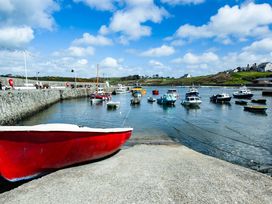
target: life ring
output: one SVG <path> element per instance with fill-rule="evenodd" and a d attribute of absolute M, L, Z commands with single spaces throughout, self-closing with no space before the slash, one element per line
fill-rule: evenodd
<path fill-rule="evenodd" d="M 14 83 L 13 79 L 9 79 L 8 82 L 11 87 L 15 86 L 14 85 Z"/>

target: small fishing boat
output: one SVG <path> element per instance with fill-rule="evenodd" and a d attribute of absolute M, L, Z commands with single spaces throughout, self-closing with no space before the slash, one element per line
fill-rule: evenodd
<path fill-rule="evenodd" d="M 150 96 L 150 97 L 147 98 L 147 101 L 151 103 L 156 102 L 156 99 Z"/>
<path fill-rule="evenodd" d="M 101 158 L 111 155 L 119 149 L 130 137 L 132 132 L 132 128 L 112 128 L 106 129 L 92 128 L 68 124 L 41 124 L 43 125 L 27 126 L 0 126 L 0 175 L 7 180 L 12 181 L 17 181 L 32 178 L 56 169 L 59 169 L 71 165 Z"/>
<path fill-rule="evenodd" d="M 234 98 L 243 99 L 249 99 L 253 97 L 253 95 L 251 91 L 244 86 L 240 88 L 239 91 L 233 93 Z"/>
<path fill-rule="evenodd" d="M 107 104 L 107 108 L 110 109 L 118 109 L 120 106 L 120 102 L 109 101 Z"/>
<path fill-rule="evenodd" d="M 154 95 L 159 95 L 159 90 L 153 90 L 152 93 Z"/>
<path fill-rule="evenodd" d="M 146 94 L 146 90 L 141 87 L 142 86 L 137 85 L 131 89 L 132 95 L 136 92 L 140 92 L 142 94 L 140 95 L 145 95 Z"/>
<path fill-rule="evenodd" d="M 255 112 L 261 113 L 265 113 L 266 109 L 267 111 L 267 106 L 244 106 L 244 110 L 246 111 Z"/>
<path fill-rule="evenodd" d="M 248 102 L 244 100 L 239 100 L 234 102 L 236 103 L 234 104 L 243 105 L 247 105 Z"/>
<path fill-rule="evenodd" d="M 272 96 L 272 90 L 270 89 L 271 90 L 266 90 L 262 91 L 262 95 L 265 96 Z"/>
<path fill-rule="evenodd" d="M 214 103 L 228 103 L 230 102 L 232 97 L 228 94 L 224 93 L 220 94 L 214 94 L 214 95 L 210 97 L 210 101 Z"/>
<path fill-rule="evenodd" d="M 178 93 L 176 89 L 168 89 L 167 92 L 167 94 L 173 94 L 177 99 L 179 97 Z"/>
<path fill-rule="evenodd" d="M 95 94 L 91 94 L 90 96 L 90 100 L 92 104 L 100 103 L 104 102 L 102 101 L 104 100 L 102 95 Z"/>
<path fill-rule="evenodd" d="M 131 98 L 131 104 L 135 104 L 133 105 L 137 104 L 140 104 L 142 95 L 141 94 L 140 92 L 136 92 L 132 95 L 134 96 Z"/>
<path fill-rule="evenodd" d="M 199 93 L 197 89 L 197 87 L 196 89 L 193 85 L 192 88 L 191 86 L 187 92 L 185 97 L 195 96 L 199 97 Z"/>
<path fill-rule="evenodd" d="M 157 103 L 161 105 L 174 105 L 177 99 L 176 99 L 175 95 L 171 94 L 164 94 L 163 96 L 158 99 L 157 98 Z"/>
<path fill-rule="evenodd" d="M 266 99 L 252 99 L 251 102 L 253 103 L 266 104 Z"/>
<path fill-rule="evenodd" d="M 116 94 L 123 94 L 128 93 L 128 88 L 127 87 L 122 85 L 123 84 L 118 84 L 118 86 L 116 90 L 115 89 Z"/>
<path fill-rule="evenodd" d="M 199 106 L 202 102 L 198 96 L 189 96 L 184 99 L 186 100 L 182 100 L 181 104 L 185 106 L 191 107 L 195 107 Z"/>

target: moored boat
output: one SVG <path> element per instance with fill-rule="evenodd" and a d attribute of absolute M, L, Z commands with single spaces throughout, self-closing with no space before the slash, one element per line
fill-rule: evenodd
<path fill-rule="evenodd" d="M 135 105 L 136 104 L 140 104 L 142 95 L 141 94 L 141 93 L 137 91 L 138 92 L 134 92 L 133 97 L 131 99 L 131 104 Z"/>
<path fill-rule="evenodd" d="M 118 86 L 115 91 L 116 94 L 123 94 L 128 93 L 128 88 L 127 87 L 122 85 L 123 84 L 118 84 Z"/>
<path fill-rule="evenodd" d="M 179 97 L 178 93 L 176 89 L 168 89 L 167 92 L 167 94 L 173 94 L 177 99 Z"/>
<path fill-rule="evenodd" d="M 228 94 L 224 93 L 220 94 L 214 94 L 214 95 L 210 97 L 210 101 L 214 103 L 228 103 L 230 102 L 232 97 Z"/>
<path fill-rule="evenodd" d="M 153 90 L 152 93 L 154 95 L 159 95 L 159 90 Z"/>
<path fill-rule="evenodd" d="M 251 102 L 253 103 L 266 104 L 266 99 L 252 99 Z"/>
<path fill-rule="evenodd" d="M 255 112 L 261 113 L 265 113 L 266 109 L 267 111 L 267 106 L 244 106 L 244 110 L 246 111 Z"/>
<path fill-rule="evenodd" d="M 240 88 L 239 91 L 233 93 L 234 98 L 243 99 L 251 99 L 253 96 L 252 92 L 244 86 Z"/>
<path fill-rule="evenodd" d="M 182 100 L 181 104 L 185 106 L 191 107 L 195 107 L 199 106 L 202 102 L 198 96 L 189 96 L 184 99 L 186 100 Z"/>
<path fill-rule="evenodd" d="M 191 86 L 187 92 L 185 97 L 195 96 L 199 97 L 199 94 L 198 89 L 193 86 L 192 87 Z"/>
<path fill-rule="evenodd" d="M 151 103 L 156 102 L 156 99 L 150 96 L 150 97 L 147 98 L 147 101 Z"/>
<path fill-rule="evenodd" d="M 161 105 L 174 105 L 176 101 L 176 99 L 175 95 L 171 94 L 164 94 L 163 96 L 158 99 L 157 98 L 157 103 Z"/>
<path fill-rule="evenodd" d="M 248 102 L 244 100 L 239 100 L 234 102 L 236 103 L 234 104 L 243 105 L 247 105 Z"/>
<path fill-rule="evenodd" d="M 55 169 L 63 168 L 70 165 L 97 159 L 110 155 L 118 150 L 130 137 L 132 132 L 132 128 L 119 128 L 105 129 L 91 128 L 68 124 L 43 124 L 45 125 L 25 126 L 0 126 L 0 172 L 1 176 L 10 181 L 16 181 L 31 178 Z"/>
<path fill-rule="evenodd" d="M 107 104 L 107 108 L 110 109 L 118 109 L 120 106 L 120 102 L 109 101 Z"/>
<path fill-rule="evenodd" d="M 146 94 L 146 90 L 141 87 L 142 86 L 137 85 L 131 89 L 131 90 L 133 96 L 135 92 L 139 92 L 142 94 L 140 95 L 145 95 Z"/>

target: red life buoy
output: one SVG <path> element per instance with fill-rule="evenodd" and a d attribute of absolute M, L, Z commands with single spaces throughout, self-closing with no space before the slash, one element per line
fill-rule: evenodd
<path fill-rule="evenodd" d="M 13 79 L 9 79 L 8 81 L 10 86 L 13 87 L 14 86 L 14 82 Z"/>

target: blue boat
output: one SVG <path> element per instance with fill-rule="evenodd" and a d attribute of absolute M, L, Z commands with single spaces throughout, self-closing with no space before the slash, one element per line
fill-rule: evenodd
<path fill-rule="evenodd" d="M 172 94 L 164 94 L 161 98 L 157 99 L 157 103 L 161 105 L 174 105 L 176 101 L 176 96 Z"/>

